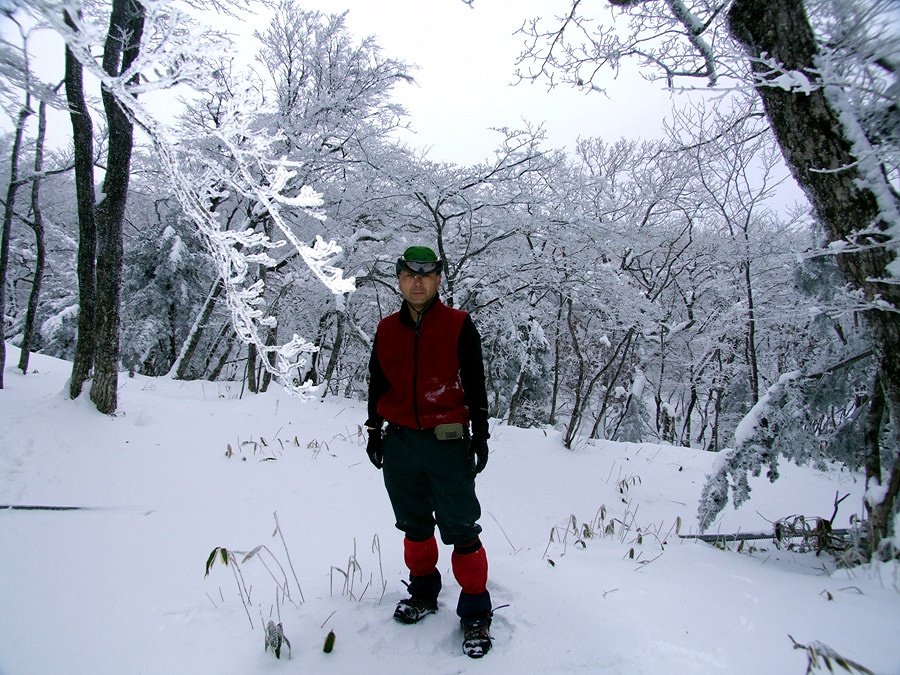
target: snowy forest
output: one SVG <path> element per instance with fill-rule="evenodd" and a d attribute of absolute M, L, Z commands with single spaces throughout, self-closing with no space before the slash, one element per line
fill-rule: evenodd
<path fill-rule="evenodd" d="M 702 527 L 727 505 L 748 499 L 748 476 L 764 473 L 775 481 L 783 461 L 826 467 L 831 460 L 865 473 L 867 484 L 867 556 L 896 557 L 900 552 L 894 521 L 900 484 L 900 261 L 900 43 L 897 5 L 891 0 L 621 0 L 590 4 L 572 0 L 562 17 L 537 17 L 521 28 L 522 52 L 512 77 L 602 95 L 601 77 L 628 61 L 645 77 L 680 92 L 660 140 L 583 138 L 573 153 L 549 147 L 541 125 L 499 129 L 491 160 L 470 167 L 438 162 L 396 138 L 409 121 L 392 94 L 416 75 L 402 54 L 384 54 L 376 37 L 352 35 L 343 16 L 306 11 L 301 0 L 281 0 L 251 46 L 212 26 L 240 19 L 238 0 L 5 0 L 0 50 L 0 91 L 8 121 L 2 138 L 3 230 L 0 245 L 0 388 L 6 366 L 6 341 L 21 349 L 17 368 L 28 374 L 30 353 L 37 352 L 72 362 L 69 397 L 89 396 L 100 412 L 115 413 L 118 382 L 131 375 L 233 382 L 247 398 L 277 385 L 304 397 L 366 397 L 369 352 L 377 322 L 400 306 L 393 263 L 407 244 L 429 244 L 446 263 L 441 292 L 445 303 L 470 312 L 482 336 L 492 417 L 517 427 L 555 427 L 569 449 L 584 439 L 663 443 L 723 453 L 698 506 Z M 60 39 L 64 80 L 44 81 L 35 63 L 47 35 Z M 48 110 L 66 110 L 71 122 L 64 145 L 47 143 Z M 171 101 L 165 117 L 151 101 Z"/>

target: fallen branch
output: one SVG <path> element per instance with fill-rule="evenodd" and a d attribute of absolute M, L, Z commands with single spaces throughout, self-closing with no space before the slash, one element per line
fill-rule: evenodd
<path fill-rule="evenodd" d="M 776 531 L 767 533 L 763 532 L 753 533 L 705 534 L 694 534 L 678 535 L 682 539 L 696 539 L 704 542 L 711 543 L 735 541 L 742 541 L 763 540 L 770 539 L 777 544 L 785 540 L 794 537 L 803 537 L 802 533 L 794 533 L 780 532 Z M 829 535 L 833 537 L 843 537 L 851 534 L 856 530 L 839 528 L 829 530 Z"/>
<path fill-rule="evenodd" d="M 775 539 L 774 533 L 744 533 L 722 534 L 694 534 L 678 535 L 682 539 L 696 539 L 701 541 L 710 543 L 734 541 L 762 540 L 767 539 Z"/>

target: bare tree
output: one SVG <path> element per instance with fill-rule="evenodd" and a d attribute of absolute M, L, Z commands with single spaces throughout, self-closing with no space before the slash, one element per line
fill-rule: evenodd
<path fill-rule="evenodd" d="M 123 252 L 122 229 L 130 177 L 130 167 L 133 144 L 133 122 L 116 97 L 107 87 L 102 87 L 102 96 L 109 134 L 107 165 L 103 185 L 103 198 L 96 206 L 97 230 L 97 261 L 96 270 L 97 314 L 94 328 L 96 343 L 93 378 L 90 396 L 100 412 L 111 413 L 117 408 L 119 357 L 119 326 Z M 113 79 L 130 71 L 131 66 L 139 56 L 144 25 L 145 10 L 139 0 L 113 0 L 102 62 L 103 70 Z M 128 84 L 136 84 L 139 76 L 135 73 L 129 80 Z"/>
<path fill-rule="evenodd" d="M 5 341 L 6 293 L 10 243 L 17 193 L 22 184 L 18 176 L 27 119 L 33 114 L 28 59 L 27 36 L 21 25 L 17 24 L 23 43 L 20 53 L 16 55 L 20 61 L 19 65 L 26 77 L 23 84 L 24 98 L 15 114 L 14 129 L 14 137 L 10 162 L 10 175 L 6 193 L 2 225 L 0 232 L 0 389 L 3 389 L 3 373 L 5 369 L 6 354 Z"/>
<path fill-rule="evenodd" d="M 94 155 L 93 126 L 84 91 L 83 66 L 76 58 L 70 47 L 66 44 L 65 59 L 65 88 L 73 131 L 73 143 L 75 163 L 75 179 L 79 229 L 79 241 L 77 265 L 79 304 L 77 341 L 69 387 L 70 398 L 77 398 L 90 375 L 94 362 L 94 335 L 93 330 L 96 301 L 95 261 L 96 253 L 96 234 L 93 153 Z M 77 30 L 75 20 L 66 10 L 65 23 L 73 31 Z"/>
<path fill-rule="evenodd" d="M 708 226 L 725 236 L 732 244 L 730 255 L 736 266 L 735 286 L 740 288 L 743 297 L 744 327 L 742 357 L 747 366 L 751 405 L 759 401 L 761 378 L 758 350 L 757 327 L 759 319 L 756 264 L 760 257 L 755 232 L 770 216 L 767 205 L 781 181 L 777 178 L 778 155 L 758 110 L 753 110 L 753 101 L 738 101 L 732 109 L 709 109 L 702 103 L 675 113 L 669 132 L 676 152 L 688 156 L 693 167 L 691 174 L 707 214 Z"/>
<path fill-rule="evenodd" d="M 30 94 L 27 94 L 25 102 L 21 108 L 17 118 L 11 160 L 9 185 L 7 190 L 2 227 L 0 234 L 0 317 L 5 317 L 6 299 L 6 281 L 9 257 L 9 249 L 15 202 L 18 190 L 21 185 L 19 179 L 18 164 L 20 160 L 25 124 L 28 117 L 32 112 L 30 108 Z M 5 335 L 4 320 L 0 319 L 0 388 L 3 388 L 3 369 L 5 369 Z"/>
<path fill-rule="evenodd" d="M 41 292 L 46 256 L 44 225 L 40 201 L 40 190 L 42 178 L 47 121 L 47 102 L 41 99 L 38 110 L 38 132 L 35 144 L 34 171 L 31 193 L 31 216 L 28 223 L 35 235 L 35 265 L 22 334 L 20 357 L 18 367 L 23 373 L 27 373 L 37 310 Z"/>
<path fill-rule="evenodd" d="M 896 233 L 900 220 L 897 165 L 891 160 L 897 149 L 896 75 L 900 59 L 894 2 L 883 0 L 862 3 L 826 0 L 740 0 L 716 2 L 708 0 L 609 0 L 621 23 L 591 22 L 581 0 L 572 0 L 569 12 L 548 29 L 538 19 L 522 28 L 529 41 L 520 63 L 533 65 L 518 72 L 521 77 L 602 90 L 602 72 L 629 58 L 643 67 L 646 76 L 675 86 L 677 82 L 699 80 L 713 87 L 723 82 L 755 88 L 789 169 L 810 200 L 846 280 L 858 291 L 876 346 L 886 410 L 892 420 L 890 444 L 893 466 L 882 502 L 872 508 L 873 547 L 888 534 L 900 483 L 900 464 L 897 460 L 900 428 L 900 291 Z"/>
<path fill-rule="evenodd" d="M 831 242 L 847 247 L 836 259 L 846 279 L 862 293 L 868 305 L 865 316 L 873 332 L 886 406 L 892 421 L 893 466 L 882 501 L 871 506 L 871 544 L 873 551 L 889 533 L 900 486 L 900 461 L 896 461 L 900 439 L 900 286 L 897 282 L 897 240 L 889 233 L 900 225 L 900 197 L 889 179 L 890 169 L 883 164 L 858 109 L 841 89 L 842 82 L 812 30 L 804 4 L 788 0 L 736 0 L 728 14 L 732 34 L 746 48 L 758 93 L 792 173 L 809 198 Z M 894 30 L 894 49 L 876 49 L 863 68 L 882 68 L 894 80 L 900 55 Z M 860 42 L 874 23 L 882 21 L 875 12 L 863 11 L 850 17 Z M 857 41 L 853 50 L 865 48 Z M 785 86 L 785 75 L 793 83 Z M 870 83 L 879 81 L 876 73 Z"/>
<path fill-rule="evenodd" d="M 544 174 L 558 160 L 539 148 L 544 133 L 541 129 L 512 130 L 504 129 L 502 142 L 492 161 L 470 169 L 434 164 L 426 162 L 412 172 L 406 172 L 394 178 L 396 189 L 412 200 L 405 213 L 399 214 L 414 232 L 423 232 L 436 243 L 438 256 L 445 261 L 443 298 L 452 306 L 477 310 L 479 290 L 500 272 L 496 270 L 478 284 L 470 285 L 465 294 L 459 294 L 457 281 L 472 273 L 470 268 L 490 253 L 497 244 L 522 233 L 519 223 L 509 215 L 526 209 L 539 201 L 528 177 Z"/>
<path fill-rule="evenodd" d="M 224 230 L 210 207 L 227 191 L 254 199 L 317 279 L 338 297 L 353 287 L 331 263 L 341 248 L 317 235 L 313 246 L 302 243 L 282 215 L 294 209 L 320 217 L 321 196 L 310 188 L 294 185 L 292 171 L 273 149 L 275 138 L 253 126 L 261 101 L 249 87 L 227 101 L 220 111 L 221 126 L 198 137 L 160 122 L 137 98 L 143 93 L 185 85 L 203 92 L 216 91 L 228 41 L 224 34 L 200 26 L 172 3 L 114 2 L 102 63 L 97 62 L 91 36 L 98 34 L 95 17 L 63 16 L 54 0 L 35 0 L 27 9 L 36 13 L 64 38 L 75 60 L 101 82 L 107 122 L 116 139 L 110 143 L 109 155 L 124 175 L 112 175 L 113 165 L 107 165 L 104 201 L 97 205 L 97 224 L 104 228 L 98 243 L 97 287 L 107 304 L 95 320 L 100 348 L 92 398 L 102 410 L 115 409 L 114 371 L 117 367 L 113 353 L 118 325 L 118 312 L 112 306 L 121 278 L 121 218 L 127 193 L 133 125 L 139 125 L 147 135 L 166 180 L 186 217 L 192 222 L 223 280 L 227 305 L 240 340 L 255 344 L 260 353 L 275 356 L 262 361 L 266 368 L 274 367 L 285 386 L 303 396 L 310 390 L 297 383 L 293 375 L 304 363 L 311 344 L 296 335 L 285 345 L 269 345 L 263 335 L 277 320 L 260 309 L 264 286 L 246 275 L 249 266 L 272 261 L 267 252 L 277 245 L 262 232 Z M 214 138 L 221 152 L 211 155 L 193 153 L 195 146 Z M 227 0 L 211 0 L 194 4 L 228 13 Z"/>

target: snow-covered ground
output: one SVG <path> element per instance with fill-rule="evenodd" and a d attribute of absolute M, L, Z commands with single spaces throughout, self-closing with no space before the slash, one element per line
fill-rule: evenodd
<path fill-rule="evenodd" d="M 117 415 L 101 416 L 86 399 L 69 401 L 64 392 L 71 364 L 36 355 L 27 377 L 15 369 L 19 351 L 7 346 L 6 388 L 0 392 L 0 505 L 83 507 L 79 510 L 0 510 L 0 674 L 9 675 L 72 673 L 465 673 L 805 673 L 808 656 L 791 643 L 821 643 L 877 673 L 900 673 L 900 572 L 895 564 L 836 569 L 829 557 L 778 550 L 770 541 L 752 542 L 758 550 L 726 551 L 677 535 L 696 532 L 697 499 L 715 457 L 700 450 L 588 441 L 568 452 L 554 430 L 521 430 L 493 422 L 490 463 L 478 481 L 495 612 L 493 649 L 481 662 L 462 656 L 448 548 L 440 547 L 445 587 L 440 611 L 416 626 L 399 625 L 389 617 L 404 591 L 402 549 L 379 473 L 367 462 L 358 428 L 365 417 L 364 403 L 333 398 L 302 404 L 279 390 L 239 399 L 240 385 L 123 377 Z M 794 514 L 831 517 L 835 495 L 851 494 L 841 505 L 835 525 L 842 528 L 860 507 L 860 476 L 786 466 L 779 482 L 756 481 L 750 504 L 725 511 L 716 528 L 722 532 L 770 530 L 770 521 Z M 288 640 L 279 659 L 264 649 L 266 622 L 279 616 Z M 207 559 L 218 546 L 235 554 L 247 591 L 239 590 L 234 568 L 216 558 L 205 577 Z M 322 651 L 328 632 L 336 634 L 332 653 Z M 241 553 L 265 546 L 243 563 Z"/>

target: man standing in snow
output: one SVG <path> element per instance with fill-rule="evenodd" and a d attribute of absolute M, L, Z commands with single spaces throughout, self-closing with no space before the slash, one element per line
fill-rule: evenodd
<path fill-rule="evenodd" d="M 432 249 L 422 246 L 409 247 L 395 265 L 402 302 L 401 309 L 378 324 L 369 365 L 368 434 L 367 454 L 376 468 L 383 468 L 384 480 L 396 519 L 396 527 L 404 532 L 404 559 L 409 571 L 409 598 L 399 601 L 393 618 L 410 625 L 437 611 L 442 578 L 437 568 L 438 548 L 434 533 L 437 524 L 443 543 L 454 547 L 451 559 L 453 574 L 462 588 L 456 609 L 464 632 L 463 651 L 477 659 L 490 649 L 491 598 L 487 588 L 488 559 L 479 537 L 481 508 L 475 492 L 475 476 L 487 465 L 489 432 L 486 391 L 480 336 L 468 313 L 445 306 L 438 296 L 443 265 Z"/>

